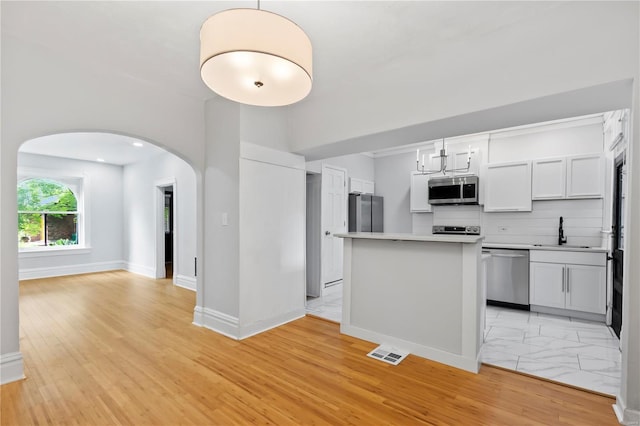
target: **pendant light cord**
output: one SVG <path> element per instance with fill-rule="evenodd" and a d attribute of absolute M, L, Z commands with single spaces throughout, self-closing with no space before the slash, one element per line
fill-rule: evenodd
<path fill-rule="evenodd" d="M 257 0 L 257 9 L 260 10 L 260 0 Z"/>

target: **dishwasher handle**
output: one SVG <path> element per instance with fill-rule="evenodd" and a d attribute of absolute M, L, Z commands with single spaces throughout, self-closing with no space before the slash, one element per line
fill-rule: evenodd
<path fill-rule="evenodd" d="M 494 253 L 488 252 L 492 257 L 496 257 L 515 258 L 520 258 L 529 257 L 525 254 L 512 254 Z"/>

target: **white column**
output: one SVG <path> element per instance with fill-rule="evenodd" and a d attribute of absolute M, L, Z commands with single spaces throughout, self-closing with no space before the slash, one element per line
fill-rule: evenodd
<path fill-rule="evenodd" d="M 621 388 L 614 408 L 620 422 L 627 425 L 640 424 L 640 264 L 638 260 L 640 256 L 640 83 L 637 75 L 634 83 L 632 108 L 630 116 L 631 127 L 627 160 L 628 204 L 625 225 L 624 262 L 623 293 L 622 350 L 622 367 Z"/>

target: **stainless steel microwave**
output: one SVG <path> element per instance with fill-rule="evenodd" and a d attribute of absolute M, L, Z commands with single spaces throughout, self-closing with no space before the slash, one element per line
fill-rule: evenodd
<path fill-rule="evenodd" d="M 479 189 L 478 180 L 478 176 L 472 175 L 467 176 L 433 178 L 429 179 L 428 184 L 428 202 L 433 205 L 448 205 L 471 204 L 478 204 L 478 193 Z"/>

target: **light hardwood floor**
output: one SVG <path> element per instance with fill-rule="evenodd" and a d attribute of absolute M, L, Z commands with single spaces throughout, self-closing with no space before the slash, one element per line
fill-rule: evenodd
<path fill-rule="evenodd" d="M 93 425 L 130 424 L 142 425 L 207 424 L 351 424 L 368 425 L 391 424 L 511 425 L 536 424 L 617 425 L 611 406 L 615 400 L 486 366 L 476 375 L 410 355 L 397 367 L 364 356 L 377 345 L 339 334 L 339 325 L 307 317 L 242 341 L 235 341 L 191 324 L 196 294 L 174 286 L 167 280 L 153 280 L 121 271 L 29 281 L 20 283 L 21 343 L 27 380 L 1 386 L 1 425 L 66 424 Z"/>

